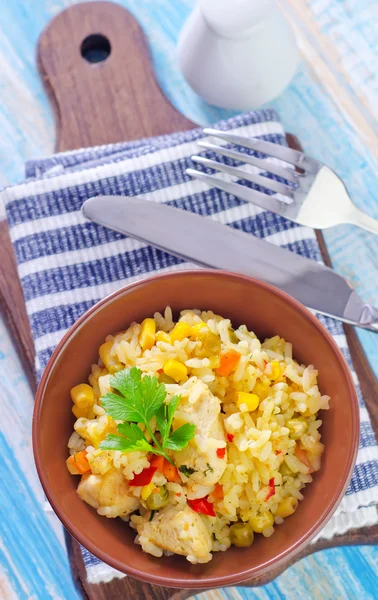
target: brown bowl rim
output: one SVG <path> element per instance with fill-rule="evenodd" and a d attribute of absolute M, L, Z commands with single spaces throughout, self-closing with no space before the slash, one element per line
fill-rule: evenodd
<path fill-rule="evenodd" d="M 350 482 L 355 464 L 359 445 L 360 431 L 359 404 L 356 389 L 347 363 L 340 349 L 329 332 L 307 308 L 287 293 L 272 285 L 258 279 L 224 270 L 204 269 L 184 269 L 143 278 L 125 285 L 100 300 L 90 308 L 73 324 L 60 341 L 49 359 L 38 386 L 33 414 L 32 431 L 33 452 L 37 470 L 44 491 L 54 511 L 70 534 L 92 554 L 107 564 L 129 576 L 148 583 L 168 587 L 191 589 L 205 589 L 239 584 L 251 578 L 256 578 L 280 566 L 300 553 L 326 524 L 335 512 Z M 37 431 L 44 393 L 51 371 L 58 356 L 77 328 L 95 312 L 114 298 L 128 290 L 147 284 L 152 280 L 173 278 L 179 276 L 190 277 L 197 274 L 214 275 L 250 281 L 289 303 L 311 321 L 318 331 L 325 339 L 338 358 L 347 382 L 352 401 L 353 423 L 352 439 L 348 460 L 350 464 L 348 474 L 344 482 L 340 482 L 334 503 L 330 505 L 322 519 L 317 521 L 310 530 L 286 550 L 257 568 L 247 568 L 237 573 L 221 577 L 210 577 L 197 580 L 193 574 L 193 579 L 184 579 L 152 575 L 136 568 L 127 566 L 96 547 L 79 529 L 72 524 L 70 518 L 60 512 L 54 494 L 50 492 L 45 478 L 37 441 Z M 136 546 L 136 551 L 142 551 Z"/>

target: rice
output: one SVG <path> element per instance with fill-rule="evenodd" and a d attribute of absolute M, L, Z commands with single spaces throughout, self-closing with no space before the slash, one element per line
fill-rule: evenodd
<path fill-rule="evenodd" d="M 312 480 L 312 473 L 320 469 L 323 450 L 318 412 L 329 408 L 329 397 L 320 392 L 317 381 L 318 373 L 314 365 L 301 365 L 295 361 L 295 348 L 277 335 L 262 342 L 243 324 L 233 331 L 231 321 L 210 311 L 183 310 L 178 320 L 192 329 L 202 323 L 219 341 L 220 352 L 201 357 L 201 342 L 193 335 L 172 341 L 170 335 L 176 324 L 169 306 L 163 314 L 156 312 L 153 317 L 157 331 L 169 335 L 155 341 L 152 347 L 143 349 L 140 343 L 142 324 L 132 323 L 127 330 L 105 338 L 109 357 L 92 366 L 89 383 L 93 391 L 94 403 L 85 416 L 77 418 L 67 446 L 71 457 L 85 450 L 91 472 L 84 473 L 78 488 L 79 495 L 102 515 L 108 518 L 120 517 L 138 532 L 136 541 L 144 551 L 158 557 L 175 552 L 183 555 L 192 563 L 203 563 L 211 559 L 211 552 L 226 551 L 233 541 L 232 525 L 237 522 L 246 524 L 256 533 L 268 538 L 292 514 L 303 497 L 302 491 Z M 131 485 L 133 478 L 151 465 L 146 452 L 136 451 L 129 453 L 99 449 L 99 443 L 110 433 L 115 433 L 117 424 L 106 413 L 100 402 L 101 397 L 112 390 L 109 362 L 118 369 L 136 366 L 146 375 L 159 376 L 168 360 L 175 360 L 185 365 L 188 375 L 184 380 L 166 382 L 167 400 L 179 393 L 181 399 L 174 418 L 185 420 L 189 410 L 197 411 L 207 393 L 219 406 L 216 420 L 222 434 L 202 436 L 199 425 L 192 442 L 198 453 L 211 456 L 217 451 L 225 454 L 224 464 L 218 480 L 209 485 L 196 481 L 194 476 L 179 472 L 179 481 L 168 481 L 163 473 L 155 472 L 151 484 L 155 490 L 167 489 L 168 508 L 181 516 L 177 538 L 178 548 L 172 548 L 167 541 L 159 541 L 153 529 L 157 517 L 149 511 L 143 498 L 144 487 Z M 238 352 L 238 362 L 228 376 L 218 374 L 219 356 L 230 352 Z M 216 518 L 188 511 L 189 503 L 206 497 L 215 509 Z M 202 533 L 209 547 L 201 551 L 201 535 L 193 534 L 194 514 L 198 526 L 205 527 Z M 252 410 L 248 403 L 257 399 L 259 405 Z M 153 432 L 158 434 L 154 417 L 150 424 Z M 145 431 L 148 440 L 152 437 Z"/>

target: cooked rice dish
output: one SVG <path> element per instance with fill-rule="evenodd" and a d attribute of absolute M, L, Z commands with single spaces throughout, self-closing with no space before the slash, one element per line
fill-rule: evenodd
<path fill-rule="evenodd" d="M 312 481 L 312 473 L 319 470 L 324 447 L 320 440 L 318 411 L 329 408 L 329 397 L 320 393 L 317 383 L 317 372 L 313 365 L 300 365 L 293 359 L 292 344 L 277 336 L 261 341 L 243 325 L 233 330 L 230 320 L 210 311 L 184 310 L 176 323 L 169 306 L 163 314 L 157 313 L 140 323 L 132 323 L 126 331 L 108 336 L 100 348 L 98 364 L 93 364 L 88 383 L 80 384 L 71 389 L 75 419 L 74 430 L 68 442 L 69 454 L 67 465 L 70 473 L 81 476 L 77 494 L 101 515 L 110 518 L 119 517 L 137 531 L 135 541 L 146 552 L 158 557 L 174 553 L 185 556 L 190 563 L 205 563 L 211 560 L 213 552 L 226 550 L 232 545 L 250 547 L 257 533 L 270 538 L 277 526 L 294 513 L 303 497 L 302 489 Z M 145 411 L 146 420 L 139 419 L 137 410 Z"/>

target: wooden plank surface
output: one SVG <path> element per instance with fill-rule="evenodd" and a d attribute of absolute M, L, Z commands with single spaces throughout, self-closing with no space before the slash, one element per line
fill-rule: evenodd
<path fill-rule="evenodd" d="M 33 48 L 38 34 L 51 15 L 51 11 L 57 12 L 64 4 L 63 0 L 58 0 L 51 9 L 49 3 L 42 0 L 29 7 L 17 2 L 10 4 L 2 13 L 3 18 L 2 27 L 6 35 L 0 43 L 6 57 L 10 60 L 19 53 L 21 39 L 22 43 L 20 62 L 13 61 L 14 72 L 19 71 L 18 79 L 10 78 L 11 72 L 5 68 L 3 79 L 8 82 L 0 115 L 3 125 L 2 149 L 6 148 L 1 175 L 5 183 L 20 179 L 22 162 L 27 157 L 50 152 L 52 138 L 51 117 L 36 75 L 33 71 Z M 286 124 L 299 134 L 306 148 L 319 156 L 329 156 L 335 165 L 343 165 L 346 180 L 352 179 L 352 190 L 372 190 L 362 198 L 374 211 L 377 189 L 374 178 L 374 164 L 367 149 L 353 142 L 359 132 L 350 130 L 346 113 L 338 114 L 322 87 L 328 84 L 326 80 L 320 84 L 312 71 L 302 70 L 298 77 L 276 104 Z M 168 0 L 151 3 L 124 0 L 123 4 L 129 5 L 139 17 L 152 37 L 155 65 L 166 90 L 177 105 L 195 120 L 207 122 L 226 116 L 225 112 L 203 106 L 183 83 L 171 59 L 177 33 L 191 6 L 192 2 L 183 2 L 181 6 Z M 303 589 L 302 596 L 308 589 L 304 582 L 316 577 L 317 589 L 323 591 L 322 597 L 348 597 L 346 590 L 355 590 L 355 597 L 376 597 L 366 589 L 361 595 L 361 586 L 368 585 L 370 571 L 364 572 L 364 582 L 348 576 L 356 569 L 370 564 L 374 570 L 374 555 L 367 549 L 353 551 L 331 552 L 327 556 L 333 556 L 333 562 L 321 555 L 308 559 L 280 578 L 271 592 L 276 597 L 277 590 L 285 597 L 285 589 L 289 590 L 292 577 L 296 579 L 298 593 Z M 9 424 L 8 429 L 14 431 L 13 425 L 22 426 L 23 439 L 27 440 L 27 431 L 20 419 L 30 414 L 32 398 L 25 387 L 19 366 L 10 346 L 5 331 L 2 327 L 0 340 L 2 352 L 7 365 L 2 380 L 8 391 L 4 401 Z M 318 23 L 320 31 L 327 23 L 327 8 L 332 18 L 327 30 L 333 30 L 332 47 L 340 46 L 343 39 L 358 39 L 369 20 L 367 16 L 372 2 L 357 3 L 366 20 L 361 19 L 360 30 L 347 21 L 351 14 L 340 14 L 342 2 L 308 2 L 311 14 L 321 17 L 322 21 Z M 360 252 L 352 268 L 350 261 L 350 248 L 356 248 L 355 238 L 346 253 L 341 239 L 334 240 L 333 234 L 328 245 L 338 267 L 342 265 L 343 257 L 347 255 L 348 273 L 352 280 L 360 280 Z M 335 581 L 331 589 L 326 582 L 326 572 L 331 573 L 332 564 L 340 566 L 341 556 L 345 556 L 344 578 L 349 580 L 349 587 L 344 587 L 340 581 Z M 328 130 L 333 118 L 333 124 L 348 123 L 329 144 L 321 138 L 322 132 Z M 12 412 L 12 402 L 16 405 L 12 389 L 20 389 L 21 384 L 23 401 L 17 405 L 23 414 Z M 353 52 L 361 60 L 354 63 L 362 70 L 365 65 L 361 44 L 354 44 Z M 363 172 L 370 167 L 371 173 L 363 182 L 359 176 L 353 181 L 353 164 Z M 13 579 L 5 581 L 0 590 L 7 589 L 7 598 L 11 597 L 12 589 L 16 589 L 16 584 Z M 26 446 L 21 436 L 13 436 L 12 448 Z M 367 277 L 367 284 L 374 299 L 376 278 Z M 294 1 L 288 3 L 297 15 L 301 13 L 302 3 Z M 371 264 L 370 256 L 374 256 L 374 246 L 370 242 L 365 249 L 368 254 L 367 265 Z M 36 589 L 37 579 L 29 582 L 25 574 L 25 589 Z M 357 83 L 361 83 L 355 66 L 352 84 L 357 89 Z M 363 86 L 359 85 L 359 92 L 369 93 L 368 79 Z M 40 592 L 37 597 L 53 597 L 49 592 Z M 300 25 L 301 31 L 306 31 L 307 24 L 302 21 Z M 374 357 L 375 347 L 372 341 L 370 355 Z M 63 597 L 75 597 L 67 589 Z M 356 1 L 348 6 L 349 13 L 353 11 Z M 367 30 L 366 41 L 374 43 Z M 10 53 L 4 43 L 5 39 L 9 39 Z M 21 586 L 19 597 L 24 597 L 25 591 Z M 335 67 L 330 57 L 328 68 Z M 308 58 L 311 64 L 311 51 L 307 49 Z M 353 98 L 353 91 L 343 89 Z M 27 449 L 19 451 L 24 457 L 27 453 Z M 22 101 L 28 110 L 21 109 Z M 322 127 L 316 127 L 316 118 Z M 374 48 L 369 47 L 370 52 L 374 55 Z M 300 572 L 304 579 L 297 579 Z M 261 597 L 268 597 L 268 590 Z M 254 592 L 259 598 L 261 592 Z M 11 364 L 12 373 L 8 372 Z"/>

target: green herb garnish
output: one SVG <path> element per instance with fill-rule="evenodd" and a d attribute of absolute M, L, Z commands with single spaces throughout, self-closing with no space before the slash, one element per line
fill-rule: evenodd
<path fill-rule="evenodd" d="M 157 377 L 146 376 L 142 379 L 142 372 L 136 367 L 116 372 L 110 379 L 110 386 L 119 393 L 109 392 L 100 399 L 101 404 L 109 415 L 114 419 L 122 422 L 117 425 L 118 434 L 108 434 L 105 439 L 100 445 L 100 449 L 117 450 L 122 452 L 145 451 L 164 456 L 169 462 L 174 463 L 165 450 L 179 451 L 183 449 L 194 436 L 195 425 L 186 423 L 171 433 L 173 417 L 181 396 L 174 396 L 168 404 L 165 403 L 167 392 L 164 384 L 159 382 Z M 160 435 L 160 442 L 151 428 L 150 423 L 155 415 Z M 151 444 L 147 439 L 137 423 L 144 425 L 151 438 Z"/>
<path fill-rule="evenodd" d="M 183 465 L 181 466 L 177 469 L 187 477 L 189 478 L 192 474 L 196 472 L 195 469 L 185 466 L 187 465 Z"/>

